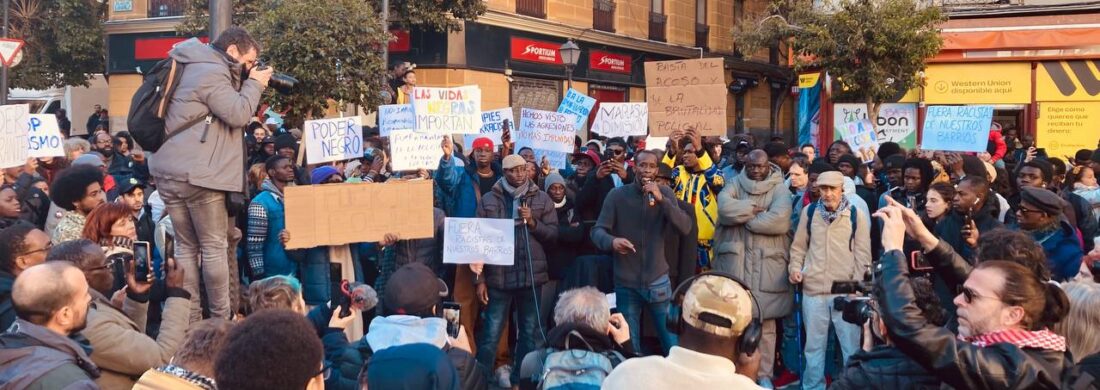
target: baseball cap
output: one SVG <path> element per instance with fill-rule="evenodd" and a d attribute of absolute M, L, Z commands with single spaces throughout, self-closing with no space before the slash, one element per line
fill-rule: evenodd
<path fill-rule="evenodd" d="M 585 152 L 575 153 L 571 156 L 575 159 L 578 158 L 587 158 L 591 159 L 594 165 L 597 166 L 601 164 L 601 159 L 598 153 L 588 148 Z"/>
<path fill-rule="evenodd" d="M 502 168 L 506 170 L 508 169 L 512 169 L 516 167 L 525 166 L 527 162 L 523 157 L 517 154 L 513 154 L 505 157 L 502 163 Z"/>
<path fill-rule="evenodd" d="M 816 181 L 815 186 L 825 186 L 837 188 L 842 188 L 844 184 L 844 176 L 838 171 L 827 171 L 829 172 L 824 172 L 819 175 Z"/>
<path fill-rule="evenodd" d="M 749 292 L 740 284 L 726 277 L 714 275 L 703 275 L 691 283 L 683 297 L 682 314 L 683 320 L 695 328 L 707 333 L 724 337 L 739 337 L 752 320 L 753 316 L 752 302 Z"/>
<path fill-rule="evenodd" d="M 487 148 L 491 150 L 494 149 L 494 143 L 490 138 L 486 137 L 479 137 L 473 141 L 471 148 L 475 150 L 483 148 Z"/>
<path fill-rule="evenodd" d="M 414 262 L 403 266 L 393 273 L 387 283 L 382 302 L 383 308 L 387 313 L 412 315 L 426 313 L 430 311 L 432 307 L 440 303 L 442 298 L 449 294 L 449 290 L 445 283 L 437 277 L 435 273 L 424 264 Z"/>
<path fill-rule="evenodd" d="M 146 188 L 145 184 L 141 181 L 135 178 L 129 178 L 131 179 L 122 181 L 118 184 L 119 194 L 127 194 L 131 193 L 134 189 L 139 188 L 145 189 Z"/>
<path fill-rule="evenodd" d="M 72 165 L 88 165 L 96 167 L 101 168 L 106 166 L 102 159 L 104 157 L 97 152 L 88 152 L 81 155 L 72 161 Z"/>

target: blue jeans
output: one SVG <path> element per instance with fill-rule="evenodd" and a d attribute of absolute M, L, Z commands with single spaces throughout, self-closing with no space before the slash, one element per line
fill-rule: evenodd
<path fill-rule="evenodd" d="M 512 383 L 519 383 L 520 375 L 520 368 L 523 358 L 537 346 L 545 344 L 539 329 L 535 297 L 531 288 L 523 288 L 511 290 L 501 290 L 488 287 L 489 303 L 481 313 L 480 323 L 477 330 L 477 361 L 488 368 L 492 369 L 496 357 L 497 347 L 502 331 L 504 320 L 513 313 L 510 308 L 514 307 L 518 314 L 518 318 L 515 323 L 517 331 L 517 341 L 513 355 L 512 374 L 510 379 Z M 535 294 L 541 290 L 541 286 L 535 288 Z"/>
<path fill-rule="evenodd" d="M 185 182 L 158 178 L 157 185 L 175 231 L 175 259 L 184 272 L 184 289 L 191 294 L 190 316 L 192 324 L 202 319 L 202 305 L 200 301 L 200 279 L 205 289 L 205 297 L 208 302 L 211 317 L 231 319 L 230 281 L 229 238 L 230 223 L 225 203 L 225 192 L 198 187 Z"/>
<path fill-rule="evenodd" d="M 645 309 L 653 320 L 656 331 L 662 345 L 663 354 L 667 355 L 672 346 L 678 343 L 677 336 L 668 330 L 666 325 L 672 292 L 672 288 L 669 278 L 665 275 L 655 281 L 647 288 L 639 288 L 619 287 L 615 288 L 617 308 L 629 324 L 631 341 L 636 352 L 641 353 L 641 318 L 642 310 Z"/>

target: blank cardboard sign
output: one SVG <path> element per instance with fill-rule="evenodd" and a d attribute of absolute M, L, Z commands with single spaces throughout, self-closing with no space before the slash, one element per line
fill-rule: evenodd
<path fill-rule="evenodd" d="M 383 183 L 352 183 L 286 187 L 285 195 L 286 225 L 291 237 L 286 249 L 298 249 L 322 246 L 381 241 L 386 233 L 395 233 L 402 239 L 428 238 L 434 236 L 433 217 L 433 186 L 431 181 L 424 180 Z"/>

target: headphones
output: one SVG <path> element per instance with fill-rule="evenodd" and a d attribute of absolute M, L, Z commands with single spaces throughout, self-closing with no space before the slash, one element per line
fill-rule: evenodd
<path fill-rule="evenodd" d="M 671 303 L 668 310 L 668 316 L 666 320 L 666 327 L 671 331 L 678 334 L 682 333 L 684 322 L 682 315 L 682 304 L 688 288 L 695 281 L 704 276 L 718 276 L 734 281 L 748 293 L 754 307 L 754 317 L 740 335 L 738 349 L 739 353 L 754 354 L 759 347 L 762 336 L 762 312 L 757 300 L 747 285 L 731 274 L 717 271 L 707 271 L 691 277 L 681 282 L 673 292 Z"/>

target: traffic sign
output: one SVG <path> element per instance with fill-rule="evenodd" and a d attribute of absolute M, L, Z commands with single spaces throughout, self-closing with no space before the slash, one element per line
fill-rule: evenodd
<path fill-rule="evenodd" d="M 16 57 L 21 51 L 21 50 L 24 45 L 24 40 L 0 38 L 0 59 L 5 67 L 11 67 Z"/>

